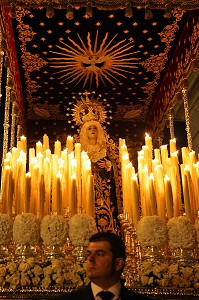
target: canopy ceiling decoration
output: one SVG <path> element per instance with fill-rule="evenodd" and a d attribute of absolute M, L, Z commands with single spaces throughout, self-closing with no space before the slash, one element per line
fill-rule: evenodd
<path fill-rule="evenodd" d="M 155 137 L 159 135 L 164 126 L 170 110 L 179 99 L 180 92 L 186 79 L 193 70 L 197 68 L 197 57 L 199 42 L 198 1 L 120 1 L 114 0 L 110 1 L 22 0 L 1 0 L 1 25 L 6 43 L 19 107 L 28 125 L 28 135 L 33 142 L 37 141 L 45 132 L 57 138 L 62 134 L 71 130 L 76 130 L 72 121 L 71 111 L 81 92 L 95 92 L 95 97 L 100 96 L 110 108 L 111 126 L 121 136 L 120 130 L 125 134 L 124 138 L 138 141 L 139 132 L 150 131 Z"/>

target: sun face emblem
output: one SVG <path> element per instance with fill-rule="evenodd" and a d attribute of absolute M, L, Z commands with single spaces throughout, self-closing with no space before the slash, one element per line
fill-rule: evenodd
<path fill-rule="evenodd" d="M 98 89 L 100 82 L 100 80 L 105 87 L 107 81 L 112 84 L 123 79 L 127 78 L 128 75 L 133 73 L 132 69 L 137 68 L 139 58 L 133 56 L 140 51 L 135 52 L 131 51 L 133 47 L 132 42 L 126 42 L 126 39 L 120 41 L 114 44 L 114 40 L 117 36 L 117 33 L 108 43 L 108 33 L 106 33 L 99 47 L 98 46 L 98 32 L 97 30 L 95 41 L 92 48 L 92 43 L 90 33 L 87 34 L 87 47 L 78 33 L 80 44 L 78 44 L 73 40 L 69 38 L 68 39 L 70 43 L 67 44 L 62 41 L 59 42 L 65 46 L 56 45 L 57 48 L 61 50 L 60 52 L 50 51 L 50 52 L 59 56 L 60 57 L 49 58 L 51 68 L 60 69 L 52 74 L 59 74 L 58 78 L 62 83 L 66 81 L 70 84 L 73 83 L 76 85 L 83 82 L 83 88 L 89 83 L 90 89 L 94 81 Z"/>

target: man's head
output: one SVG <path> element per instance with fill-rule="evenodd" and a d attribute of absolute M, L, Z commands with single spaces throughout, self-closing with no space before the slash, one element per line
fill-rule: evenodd
<path fill-rule="evenodd" d="M 117 235 L 113 233 L 107 232 L 100 232 L 95 234 L 90 238 L 87 252 L 88 252 L 86 267 L 87 277 L 93 282 L 104 289 L 106 289 L 118 282 L 119 280 L 125 264 L 125 260 L 126 256 L 124 243 L 121 238 Z"/>

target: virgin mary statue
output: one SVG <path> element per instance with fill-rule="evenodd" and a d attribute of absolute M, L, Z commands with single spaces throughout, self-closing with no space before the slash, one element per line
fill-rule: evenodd
<path fill-rule="evenodd" d="M 79 139 L 80 141 L 82 150 L 86 151 L 91 161 L 91 167 L 94 178 L 95 196 L 95 213 L 96 223 L 99 231 L 106 231 L 119 232 L 119 223 L 117 216 L 121 213 L 122 207 L 120 167 L 119 161 L 118 148 L 102 126 L 102 121 L 104 121 L 106 116 L 104 107 L 98 101 L 90 100 L 86 95 L 86 99 L 83 99 L 76 104 L 73 114 L 77 121 L 77 111 L 81 112 L 82 125 L 80 129 Z"/>

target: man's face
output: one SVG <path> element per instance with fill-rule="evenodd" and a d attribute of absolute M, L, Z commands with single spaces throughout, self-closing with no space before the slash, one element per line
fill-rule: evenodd
<path fill-rule="evenodd" d="M 88 246 L 88 253 L 86 265 L 86 269 L 87 277 L 93 282 L 98 285 L 102 287 L 108 286 L 114 284 L 119 279 L 120 275 L 120 274 L 117 270 L 117 262 L 113 260 L 113 255 L 110 249 L 110 244 L 106 241 L 100 241 L 96 242 L 90 242 Z"/>

